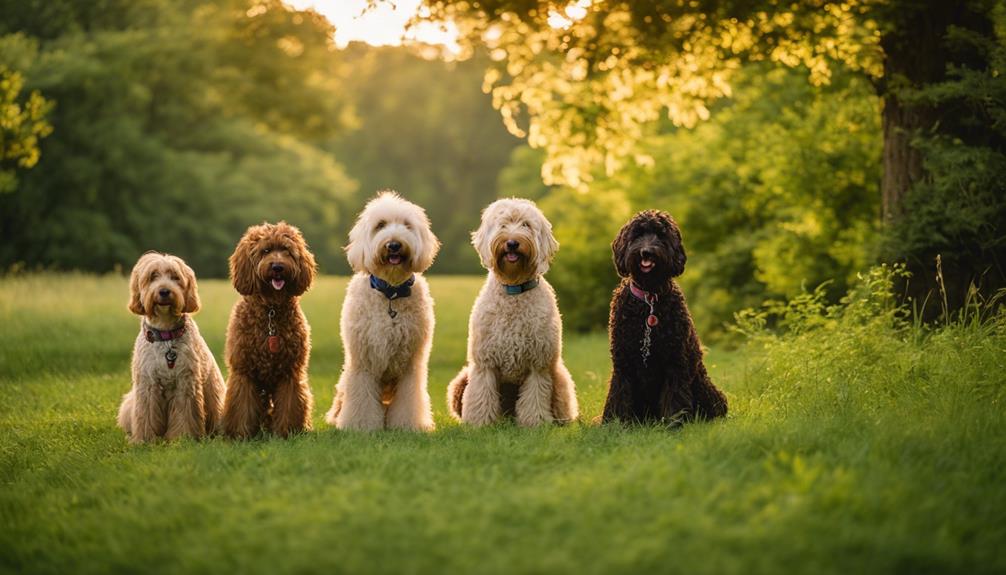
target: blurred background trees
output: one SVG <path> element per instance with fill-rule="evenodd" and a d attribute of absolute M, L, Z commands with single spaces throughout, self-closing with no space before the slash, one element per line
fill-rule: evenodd
<path fill-rule="evenodd" d="M 152 248 L 184 255 L 202 276 L 225 276 L 227 255 L 246 226 L 260 221 L 286 219 L 302 228 L 326 273 L 348 273 L 341 247 L 357 211 L 378 189 L 393 188 L 426 207 L 445 246 L 435 271 L 467 274 L 479 269 L 467 236 L 482 207 L 497 196 L 496 179 L 518 140 L 506 131 L 481 88 L 485 63 L 477 59 L 453 64 L 409 48 L 376 48 L 357 42 L 340 51 L 333 44 L 331 25 L 317 13 L 292 9 L 276 0 L 110 0 L 101 2 L 0 0 L 0 66 L 5 66 L 4 85 L 24 81 L 26 108 L 46 112 L 39 93 L 56 105 L 46 118 L 54 130 L 20 163 L 18 190 L 0 197 L 0 222 L 5 240 L 0 247 L 0 269 L 15 266 L 102 271 L 129 266 L 141 252 Z M 5 157 L 11 148 L 5 131 Z M 5 162 L 3 174 L 16 174 Z"/>
<path fill-rule="evenodd" d="M 477 273 L 480 269 L 468 238 L 482 207 L 498 196 L 535 198 L 553 221 L 562 247 L 549 276 L 559 292 L 567 327 L 603 329 L 614 277 L 608 244 L 632 212 L 653 206 L 671 211 L 683 228 L 690 263 L 682 280 L 702 333 L 716 337 L 737 310 L 820 286 L 834 301 L 870 263 L 904 260 L 915 273 L 907 290 L 921 300 L 935 285 L 934 259 L 941 254 L 949 300 L 959 304 L 972 280 L 990 289 L 1006 284 L 1006 82 L 1004 78 L 1006 14 L 1001 0 L 915 1 L 845 0 L 795 3 L 655 0 L 636 2 L 521 0 L 426 0 L 425 20 L 452 22 L 460 32 L 461 57 L 449 58 L 437 47 L 334 46 L 332 24 L 314 11 L 294 9 L 276 0 L 0 0 L 0 131 L 3 156 L 0 160 L 0 269 L 79 269 L 102 272 L 128 266 L 147 248 L 175 252 L 189 260 L 201 276 L 225 276 L 227 256 L 246 225 L 285 218 L 303 229 L 326 273 L 348 272 L 341 249 L 356 212 L 377 189 L 394 188 L 426 208 L 444 247 L 431 273 Z"/>

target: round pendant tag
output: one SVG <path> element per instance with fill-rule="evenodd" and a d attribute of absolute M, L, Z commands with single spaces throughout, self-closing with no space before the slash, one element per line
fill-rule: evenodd
<path fill-rule="evenodd" d="M 278 336 L 273 335 L 268 337 L 268 348 L 271 353 L 275 353 L 279 351 L 280 343 Z"/>
<path fill-rule="evenodd" d="M 659 321 L 656 315 L 650 314 L 646 319 L 646 325 L 650 327 L 655 327 L 659 322 Z"/>

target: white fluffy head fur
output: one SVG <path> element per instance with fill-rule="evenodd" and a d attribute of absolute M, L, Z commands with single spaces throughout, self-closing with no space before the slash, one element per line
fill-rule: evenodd
<path fill-rule="evenodd" d="M 482 212 L 481 225 L 472 235 L 472 243 L 479 255 L 482 265 L 499 276 L 504 283 L 511 284 L 522 283 L 546 273 L 560 245 L 553 236 L 551 224 L 531 200 L 511 198 L 494 201 Z"/>
<path fill-rule="evenodd" d="M 366 205 L 349 234 L 350 243 L 346 246 L 347 258 L 354 271 L 372 274 L 393 285 L 400 285 L 414 273 L 422 273 L 432 265 L 441 244 L 431 230 L 429 220 L 422 208 L 404 199 L 392 191 L 382 191 Z M 396 254 L 391 251 L 388 246 L 396 242 L 401 245 Z"/>
<path fill-rule="evenodd" d="M 145 316 L 152 319 L 159 315 L 179 316 L 184 313 L 195 313 L 200 307 L 196 278 L 193 271 L 182 259 L 172 255 L 155 252 L 148 252 L 140 257 L 131 272 L 129 310 L 135 314 Z"/>

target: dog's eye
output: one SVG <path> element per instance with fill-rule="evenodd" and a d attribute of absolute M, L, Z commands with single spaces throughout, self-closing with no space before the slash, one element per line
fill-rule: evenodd
<path fill-rule="evenodd" d="M 412 229 L 412 224 L 409 222 L 408 221 L 404 222 L 404 224 L 405 227 L 410 230 Z"/>
<path fill-rule="evenodd" d="M 375 227 L 375 231 L 378 231 L 382 229 L 386 226 L 386 222 L 382 220 L 377 223 Z"/>
<path fill-rule="evenodd" d="M 525 228 L 530 229 L 531 228 L 530 224 L 526 221 L 522 221 L 524 222 L 521 222 L 521 226 Z"/>
<path fill-rule="evenodd" d="M 152 281 L 157 279 L 159 275 L 158 272 L 152 272 L 150 275 L 150 280 Z"/>
<path fill-rule="evenodd" d="M 270 248 L 264 248 L 260 251 L 263 255 L 268 254 L 273 250 Z"/>

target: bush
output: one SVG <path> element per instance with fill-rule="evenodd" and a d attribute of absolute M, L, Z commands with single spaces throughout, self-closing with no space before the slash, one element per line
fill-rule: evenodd
<path fill-rule="evenodd" d="M 613 266 L 610 244 L 617 232 L 630 215 L 628 203 L 616 194 L 587 194 L 565 188 L 555 190 L 540 202 L 540 206 L 553 225 L 554 233 L 561 246 L 548 277 L 556 290 L 566 329 L 581 331 L 604 328 L 607 324 L 610 297 L 620 280 Z"/>

